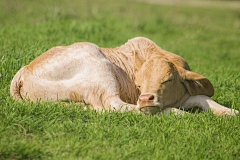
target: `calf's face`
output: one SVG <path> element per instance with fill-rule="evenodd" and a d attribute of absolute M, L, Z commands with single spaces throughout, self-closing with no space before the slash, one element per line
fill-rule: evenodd
<path fill-rule="evenodd" d="M 155 114 L 161 110 L 165 108 L 170 107 L 181 100 L 186 93 L 188 93 L 191 95 L 203 94 L 205 95 L 212 96 L 214 91 L 212 85 L 208 79 L 202 76 L 192 72 L 176 66 L 174 64 L 164 57 L 157 56 L 141 63 L 138 62 L 138 65 L 141 64 L 136 74 L 135 81 L 136 85 L 139 89 L 141 93 L 138 100 L 137 105 L 139 106 L 140 110 L 147 114 Z"/>

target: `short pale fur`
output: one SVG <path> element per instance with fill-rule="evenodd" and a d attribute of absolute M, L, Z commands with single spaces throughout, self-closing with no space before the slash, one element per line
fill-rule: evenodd
<path fill-rule="evenodd" d="M 94 44 L 85 42 L 75 44 L 67 46 L 54 47 L 38 57 L 28 65 L 22 68 L 13 78 L 10 89 L 13 98 L 18 100 L 29 99 L 34 102 L 38 100 L 45 101 L 70 100 L 91 105 L 93 109 L 100 110 L 113 110 L 143 112 L 147 114 L 153 114 L 167 112 L 173 108 L 178 108 L 181 106 L 184 108 L 189 108 L 197 106 L 202 107 L 206 110 L 211 109 L 217 115 L 223 114 L 226 115 L 233 115 L 238 114 L 238 111 L 229 109 L 218 104 L 210 98 L 214 93 L 213 87 L 208 79 L 191 71 L 186 61 L 181 57 L 162 49 L 149 39 L 142 37 L 138 37 L 130 40 L 122 46 L 115 48 L 100 48 Z M 154 95 L 154 100 L 150 101 L 139 101 L 140 96 L 149 95 Z"/>

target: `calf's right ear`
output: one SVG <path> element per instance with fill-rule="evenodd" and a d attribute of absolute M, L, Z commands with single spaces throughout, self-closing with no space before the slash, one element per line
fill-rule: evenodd
<path fill-rule="evenodd" d="M 135 52 L 133 53 L 134 55 L 133 54 L 134 59 L 134 63 L 135 69 L 136 71 L 140 70 L 140 69 L 145 61 L 138 53 L 139 52 Z"/>
<path fill-rule="evenodd" d="M 179 73 L 181 77 L 181 81 L 184 85 L 188 91 L 191 96 L 198 95 L 205 95 L 211 97 L 214 95 L 214 88 L 210 81 L 205 77 L 190 71 L 186 70 L 182 68 Z"/>

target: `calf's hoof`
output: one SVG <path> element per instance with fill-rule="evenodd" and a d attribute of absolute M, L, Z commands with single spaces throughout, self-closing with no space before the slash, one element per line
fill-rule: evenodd
<path fill-rule="evenodd" d="M 223 110 L 217 110 L 219 111 L 213 110 L 213 114 L 217 116 L 222 116 L 224 118 L 238 115 L 239 113 L 239 111 L 232 109 L 227 109 Z"/>

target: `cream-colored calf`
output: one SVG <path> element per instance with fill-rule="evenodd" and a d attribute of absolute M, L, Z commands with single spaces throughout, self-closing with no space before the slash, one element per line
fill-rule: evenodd
<path fill-rule="evenodd" d="M 78 43 L 68 46 L 55 47 L 40 56 L 28 65 L 22 68 L 13 78 L 10 90 L 14 98 L 19 100 L 26 99 L 33 101 L 41 100 L 42 101 L 72 100 L 76 102 L 81 102 L 91 105 L 93 109 L 100 110 L 113 110 L 143 112 L 147 114 L 154 114 L 171 111 L 181 112 L 177 109 L 171 109 L 182 106 L 183 108 L 202 107 L 206 110 L 211 109 L 217 115 L 224 114 L 232 116 L 239 113 L 238 111 L 229 109 L 218 104 L 210 98 L 214 93 L 213 87 L 208 79 L 191 71 L 187 63 L 183 58 L 162 49 L 149 39 L 141 37 L 137 37 L 128 41 L 128 42 L 120 47 L 114 48 L 101 48 L 91 43 Z"/>
<path fill-rule="evenodd" d="M 12 82 L 11 88 L 11 92 L 15 99 L 30 99 L 31 101 L 35 101 L 39 100 L 43 101 L 52 100 L 50 101 L 63 100 L 72 100 L 78 102 L 83 102 L 87 104 L 91 104 L 94 108 L 99 110 L 106 109 L 112 109 L 120 110 L 121 106 L 123 111 L 127 108 L 135 109 L 135 105 L 133 108 L 125 102 L 120 99 L 119 89 L 121 84 L 117 81 L 117 77 L 119 77 L 127 79 L 123 73 L 114 71 L 115 66 L 110 62 L 96 45 L 89 43 L 77 43 L 67 47 L 56 47 L 48 51 L 20 70 L 15 76 Z M 126 87 L 134 88 L 133 84 L 126 82 Z"/>

